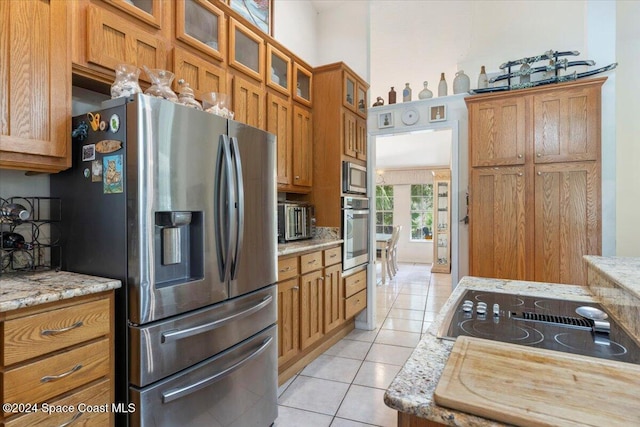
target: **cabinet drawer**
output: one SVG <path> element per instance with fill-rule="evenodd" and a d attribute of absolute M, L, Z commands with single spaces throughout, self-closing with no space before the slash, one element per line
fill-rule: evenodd
<path fill-rule="evenodd" d="M 299 257 L 292 257 L 290 258 L 282 259 L 278 259 L 278 276 L 277 280 L 280 281 L 286 280 L 296 276 L 299 274 L 298 261 Z"/>
<path fill-rule="evenodd" d="M 363 290 L 350 297 L 345 300 L 345 319 L 348 319 L 354 316 L 365 308 L 366 308 L 366 290 Z"/>
<path fill-rule="evenodd" d="M 106 298 L 94 301 L 6 321 L 3 325 L 3 340 L 4 350 L 2 363 L 6 366 L 105 335 L 110 333 L 110 299 Z"/>
<path fill-rule="evenodd" d="M 345 297 L 347 298 L 366 288 L 366 271 L 364 270 L 357 273 L 344 278 L 345 293 Z"/>
<path fill-rule="evenodd" d="M 110 349 L 109 340 L 105 338 L 98 341 L 31 363 L 9 370 L 3 374 L 3 394 L 5 402 L 41 402 L 66 392 L 104 376 L 110 375 Z"/>
<path fill-rule="evenodd" d="M 48 402 L 49 406 L 73 406 L 75 412 L 55 412 L 51 413 L 39 411 L 5 421 L 4 427 L 39 427 L 60 426 L 68 424 L 75 426 L 105 426 L 112 425 L 110 420 L 111 406 L 112 399 L 110 389 L 110 381 L 105 379 L 65 397 Z M 107 410 L 90 412 L 78 406 L 81 403 L 89 407 L 101 406 Z M 73 423 L 68 423 L 73 419 Z"/>
<path fill-rule="evenodd" d="M 327 266 L 333 265 L 338 263 L 341 262 L 341 247 L 335 247 L 337 248 L 332 248 L 324 250 L 324 265 Z"/>
<path fill-rule="evenodd" d="M 308 254 L 300 256 L 301 263 L 300 261 L 300 269 L 302 274 L 316 270 L 322 267 L 323 254 L 322 250 Z"/>

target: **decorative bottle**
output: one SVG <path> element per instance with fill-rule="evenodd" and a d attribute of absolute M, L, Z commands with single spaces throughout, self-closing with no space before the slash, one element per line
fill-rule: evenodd
<path fill-rule="evenodd" d="M 441 78 L 438 87 L 438 96 L 447 96 L 447 84 L 445 78 L 445 73 L 441 73 Z"/>
<path fill-rule="evenodd" d="M 184 81 L 184 79 L 180 79 L 178 83 L 179 83 L 180 87 L 180 91 L 178 97 L 178 103 L 201 111 L 204 109 L 200 104 L 195 98 L 194 94 L 193 89 L 190 88 L 189 84 Z"/>
<path fill-rule="evenodd" d="M 0 222 L 6 221 L 7 222 L 19 222 L 27 220 L 30 216 L 30 212 L 22 205 L 13 203 L 5 205 L 0 208 Z"/>
<path fill-rule="evenodd" d="M 433 95 L 432 91 L 428 89 L 428 81 L 424 81 L 423 85 L 424 87 L 422 91 L 420 91 L 418 95 L 419 99 L 428 99 L 433 97 Z"/>
<path fill-rule="evenodd" d="M 488 87 L 488 80 L 485 69 L 485 65 L 481 66 L 481 70 L 479 75 L 478 78 L 478 83 L 477 88 L 479 89 Z"/>
<path fill-rule="evenodd" d="M 454 94 L 458 94 L 462 93 L 469 92 L 470 88 L 470 81 L 469 77 L 465 74 L 463 70 L 461 70 L 456 73 L 453 84 L 453 90 Z"/>
<path fill-rule="evenodd" d="M 396 102 L 396 93 L 393 86 L 392 88 L 391 86 L 391 90 L 390 90 L 388 95 L 389 101 L 388 103 L 391 104 L 395 104 Z"/>
<path fill-rule="evenodd" d="M 403 90 L 403 102 L 407 102 L 411 101 L 412 94 L 412 90 L 410 87 L 410 83 L 406 83 L 405 86 L 405 88 Z"/>

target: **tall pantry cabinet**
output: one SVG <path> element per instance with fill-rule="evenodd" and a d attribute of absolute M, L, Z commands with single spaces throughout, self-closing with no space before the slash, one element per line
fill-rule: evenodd
<path fill-rule="evenodd" d="M 599 255 L 601 251 L 601 88 L 607 78 L 597 78 L 510 92 L 481 95 L 466 98 L 469 113 L 470 179 L 470 274 L 478 276 L 560 283 L 586 284 L 586 273 L 582 258 L 586 254 Z"/>

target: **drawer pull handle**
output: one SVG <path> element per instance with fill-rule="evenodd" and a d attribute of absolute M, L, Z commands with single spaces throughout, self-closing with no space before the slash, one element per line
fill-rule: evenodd
<path fill-rule="evenodd" d="M 41 335 L 48 336 L 66 332 L 80 327 L 83 326 L 83 321 L 79 321 L 68 327 L 57 329 L 46 329 L 41 331 Z"/>
<path fill-rule="evenodd" d="M 68 371 L 58 375 L 46 376 L 42 377 L 40 381 L 43 383 L 45 383 L 58 380 L 68 376 L 77 371 L 81 369 L 84 366 L 81 364 L 76 364 L 73 368 Z"/>
<path fill-rule="evenodd" d="M 66 427 L 70 425 L 80 418 L 84 413 L 85 412 L 77 412 L 70 420 L 58 426 L 61 427 Z"/>
<path fill-rule="evenodd" d="M 330 258 L 334 258 L 338 255 L 334 253 L 330 255 Z"/>
<path fill-rule="evenodd" d="M 281 273 L 290 271 L 291 270 L 291 266 L 287 266 L 286 268 L 279 270 Z"/>
<path fill-rule="evenodd" d="M 308 263 L 309 265 L 314 264 L 318 261 L 316 259 L 312 259 L 314 260 L 308 261 Z"/>

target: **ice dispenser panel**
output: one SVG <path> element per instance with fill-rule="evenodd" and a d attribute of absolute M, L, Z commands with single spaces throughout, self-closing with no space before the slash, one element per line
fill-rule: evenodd
<path fill-rule="evenodd" d="M 202 212 L 178 211 L 170 212 L 156 212 L 155 219 L 155 258 L 156 286 L 168 286 L 188 281 L 202 279 L 204 270 L 203 245 L 204 240 L 203 217 Z"/>

